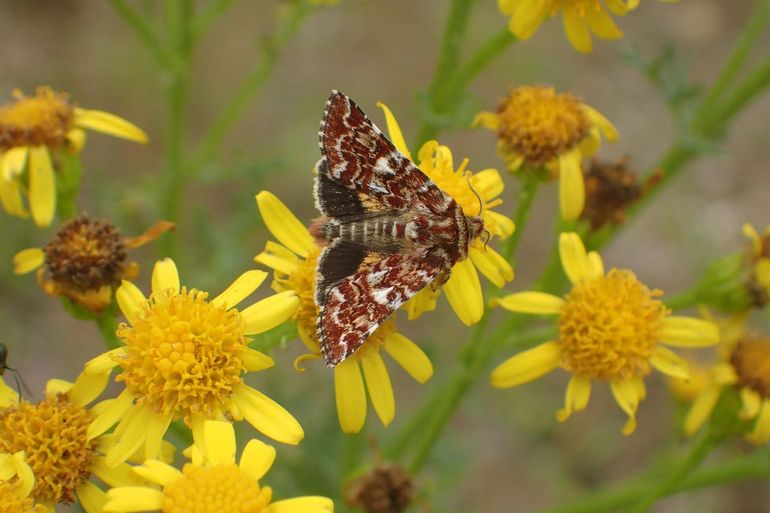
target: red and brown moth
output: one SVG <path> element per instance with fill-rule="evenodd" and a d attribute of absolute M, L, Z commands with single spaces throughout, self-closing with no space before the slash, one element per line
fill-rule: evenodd
<path fill-rule="evenodd" d="M 333 91 L 326 105 L 319 134 L 322 157 L 318 163 L 315 187 L 315 203 L 322 216 L 313 223 L 310 230 L 323 248 L 317 263 L 315 300 L 319 310 L 317 332 L 321 350 L 327 364 L 332 367 L 352 354 L 396 309 L 429 284 L 441 284 L 447 280 L 454 264 L 467 258 L 470 243 L 484 230 L 481 216 L 467 216 L 453 198 L 438 188 L 436 184 L 394 146 L 351 99 L 337 91 Z"/>

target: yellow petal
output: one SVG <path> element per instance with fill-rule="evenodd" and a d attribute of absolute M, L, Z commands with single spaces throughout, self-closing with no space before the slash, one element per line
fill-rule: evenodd
<path fill-rule="evenodd" d="M 180 286 L 180 279 L 176 265 L 172 259 L 165 258 L 155 263 L 152 274 L 152 290 L 153 296 L 157 299 L 162 298 L 169 290 L 174 295 L 179 294 Z"/>
<path fill-rule="evenodd" d="M 163 439 L 173 419 L 172 414 L 164 414 L 158 413 L 153 415 L 143 428 L 145 441 L 144 446 L 144 454 L 140 461 L 144 461 L 148 459 L 157 459 L 161 457 L 162 453 L 162 449 Z M 133 453 L 128 456 L 130 458 L 135 454 Z M 116 433 L 118 433 L 118 428 L 116 428 Z"/>
<path fill-rule="evenodd" d="M 309 252 L 314 249 L 315 245 L 313 239 L 308 230 L 276 196 L 266 191 L 262 191 L 256 195 L 257 205 L 264 222 L 271 234 L 286 247 L 303 257 L 307 257 Z"/>
<path fill-rule="evenodd" d="M 623 16 L 628 12 L 629 8 L 623 0 L 604 0 L 610 10 L 615 14 L 619 16 Z"/>
<path fill-rule="evenodd" d="M 621 408 L 629 417 L 627 422 L 622 429 L 623 435 L 629 435 L 635 431 L 636 427 L 636 421 L 635 416 L 641 397 L 639 384 L 634 381 L 640 381 L 639 378 L 632 378 L 625 381 L 611 382 L 611 390 L 618 404 Z"/>
<path fill-rule="evenodd" d="M 469 255 L 473 263 L 480 272 L 491 282 L 501 289 L 507 282 L 513 281 L 514 273 L 513 269 L 504 257 L 490 248 L 478 249 L 472 246 L 469 251 Z"/>
<path fill-rule="evenodd" d="M 109 381 L 110 373 L 106 372 L 96 374 L 84 373 L 79 375 L 68 394 L 70 401 L 74 404 L 80 406 L 84 406 L 90 403 L 98 397 L 105 389 Z"/>
<path fill-rule="evenodd" d="M 559 197 L 562 217 L 567 220 L 574 220 L 578 218 L 583 210 L 585 202 L 585 188 L 579 151 L 572 150 L 559 156 L 559 167 L 560 171 L 559 184 Z"/>
<path fill-rule="evenodd" d="M 696 398 L 689 410 L 685 418 L 683 428 L 684 433 L 688 436 L 694 435 L 708 418 L 711 414 L 720 394 L 721 390 L 721 386 L 707 386 Z"/>
<path fill-rule="evenodd" d="M 617 129 L 605 116 L 595 109 L 583 103 L 582 107 L 592 124 L 598 128 L 607 141 L 614 142 L 618 139 L 619 133 Z"/>
<path fill-rule="evenodd" d="M 588 279 L 592 280 L 604 276 L 604 265 L 600 255 L 596 251 L 591 251 L 587 253 L 588 273 Z"/>
<path fill-rule="evenodd" d="M 333 502 L 329 498 L 314 496 L 305 496 L 295 498 L 276 501 L 267 506 L 268 513 L 333 513 Z"/>
<path fill-rule="evenodd" d="M 274 360 L 269 356 L 263 353 L 250 348 L 248 348 L 241 354 L 241 358 L 246 369 L 251 372 L 255 372 L 265 370 L 274 366 Z"/>
<path fill-rule="evenodd" d="M 241 315 L 246 325 L 246 335 L 250 335 L 264 332 L 279 325 L 291 317 L 296 311 L 299 305 L 299 299 L 294 291 L 288 290 L 271 296 L 256 303 L 241 311 Z"/>
<path fill-rule="evenodd" d="M 481 127 L 489 129 L 493 131 L 497 131 L 499 127 L 500 123 L 500 118 L 498 114 L 491 112 L 486 111 L 482 111 L 476 115 L 472 123 L 471 127 Z"/>
<path fill-rule="evenodd" d="M 135 285 L 127 280 L 123 280 L 120 287 L 116 290 L 116 299 L 121 311 L 130 324 L 134 325 L 143 317 L 147 303 L 147 300 L 141 290 Z"/>
<path fill-rule="evenodd" d="M 126 461 L 129 457 L 143 445 L 147 439 L 147 428 L 153 420 L 155 413 L 149 408 L 145 406 L 134 406 L 119 422 L 114 432 L 115 438 L 115 442 L 105 456 L 107 465 L 110 466 L 115 466 Z"/>
<path fill-rule="evenodd" d="M 570 42 L 574 48 L 583 53 L 588 53 L 592 51 L 592 46 L 591 35 L 586 21 L 580 13 L 579 8 L 571 4 L 564 7 L 563 14 L 563 23 L 565 32 Z"/>
<path fill-rule="evenodd" d="M 451 306 L 461 321 L 467 325 L 472 325 L 479 321 L 483 315 L 484 305 L 480 282 L 475 268 L 471 260 L 467 259 L 456 264 L 452 269 L 452 273 L 449 279 L 443 286 L 443 290 Z"/>
<path fill-rule="evenodd" d="M 740 413 L 741 419 L 746 420 L 753 419 L 759 414 L 762 403 L 762 397 L 755 391 L 746 387 L 742 387 L 740 390 L 740 394 L 742 406 Z"/>
<path fill-rule="evenodd" d="M 385 341 L 384 348 L 393 359 L 413 378 L 420 383 L 425 383 L 433 374 L 433 367 L 430 360 L 420 347 L 406 337 L 396 332 L 387 334 Z"/>
<path fill-rule="evenodd" d="M 763 445 L 770 441 L 770 401 L 764 400 L 762 404 L 761 409 L 755 421 L 753 429 L 746 437 L 748 440 L 757 445 Z"/>
<path fill-rule="evenodd" d="M 110 402 L 108 407 L 103 410 L 92 422 L 88 427 L 86 439 L 91 440 L 105 432 L 127 414 L 133 405 L 133 394 L 126 389 L 116 398 Z"/>
<path fill-rule="evenodd" d="M 267 241 L 265 251 L 254 257 L 255 262 L 265 265 L 287 276 L 292 274 L 298 267 L 300 263 L 300 258 L 286 247 L 271 241 Z"/>
<path fill-rule="evenodd" d="M 407 146 L 400 127 L 390 109 L 382 102 L 377 102 L 377 107 L 381 108 L 385 115 L 389 138 L 396 148 L 399 151 L 411 160 L 413 159 Z"/>
<path fill-rule="evenodd" d="M 276 452 L 275 448 L 257 439 L 251 439 L 247 444 L 242 453 L 239 464 L 239 468 L 250 478 L 256 481 L 260 479 L 265 475 L 272 465 L 276 456 Z"/>
<path fill-rule="evenodd" d="M 103 508 L 104 513 L 115 512 L 120 513 L 124 512 L 147 511 L 161 510 L 164 502 L 164 495 L 162 491 L 146 487 L 137 486 L 133 487 L 120 487 L 111 489 L 107 493 L 107 502 Z"/>
<path fill-rule="evenodd" d="M 304 436 L 304 431 L 295 418 L 286 410 L 276 402 L 260 392 L 244 384 L 240 384 L 233 388 L 232 399 L 246 420 L 258 430 L 270 438 L 283 443 L 294 445 L 298 444 Z"/>
<path fill-rule="evenodd" d="M 501 239 L 505 239 L 511 235 L 515 230 L 515 223 L 509 218 L 497 212 L 489 210 L 486 210 L 483 214 L 485 224 L 491 226 L 490 231 L 496 236 L 500 237 Z"/>
<path fill-rule="evenodd" d="M 757 255 L 761 254 L 762 248 L 762 242 L 760 237 L 758 233 L 754 227 L 750 223 L 745 223 L 742 227 L 743 234 L 751 240 L 753 251 L 753 253 Z"/>
<path fill-rule="evenodd" d="M 564 232 L 560 234 L 559 243 L 559 248 L 560 256 L 563 268 L 570 281 L 574 284 L 590 278 L 592 274 L 593 265 L 588 259 L 584 245 L 578 234 L 574 232 Z"/>
<path fill-rule="evenodd" d="M 335 394 L 338 418 L 343 432 L 348 433 L 358 433 L 363 426 L 366 418 L 366 397 L 363 379 L 357 363 L 354 357 L 343 361 L 334 368 Z"/>
<path fill-rule="evenodd" d="M 506 388 L 516 386 L 536 379 L 556 368 L 561 360 L 561 345 L 555 341 L 550 341 L 511 357 L 494 369 L 491 376 L 492 385 L 499 388 Z"/>
<path fill-rule="evenodd" d="M 93 375 L 104 374 L 109 374 L 114 367 L 118 365 L 118 361 L 125 356 L 126 352 L 124 347 L 120 347 L 106 352 L 86 362 L 84 369 L 84 373 Z"/>
<path fill-rule="evenodd" d="M 702 347 L 716 344 L 719 340 L 719 328 L 715 323 L 701 319 L 679 316 L 670 316 L 663 320 L 663 328 L 661 334 L 662 341 L 668 345 L 679 347 Z"/>
<path fill-rule="evenodd" d="M 39 248 L 28 248 L 15 254 L 13 258 L 13 269 L 15 274 L 26 274 L 39 267 L 45 262 L 45 254 L 43 250 Z"/>
<path fill-rule="evenodd" d="M 85 145 L 87 139 L 87 135 L 85 130 L 76 127 L 72 129 L 67 133 L 65 137 L 67 145 L 67 148 L 71 153 L 76 154 L 80 153 Z"/>
<path fill-rule="evenodd" d="M 425 287 L 412 297 L 403 307 L 406 311 L 409 320 L 414 320 L 418 318 L 424 313 L 436 310 L 436 303 L 437 299 L 440 294 L 440 288 L 435 290 L 431 287 Z"/>
<path fill-rule="evenodd" d="M 131 466 L 125 463 L 113 468 L 107 466 L 103 458 L 96 457 L 91 460 L 89 471 L 110 487 L 127 486 L 140 485 L 144 484 L 143 479 L 136 474 Z"/>
<path fill-rule="evenodd" d="M 38 227 L 45 227 L 50 225 L 54 215 L 56 203 L 56 193 L 54 172 L 48 149 L 44 146 L 37 146 L 30 149 L 29 154 L 29 200 L 32 217 Z"/>
<path fill-rule="evenodd" d="M 17 146 L 9 149 L 3 153 L 0 159 L 0 179 L 4 179 L 7 181 L 12 181 L 17 177 L 22 174 L 26 166 L 27 162 L 29 148 L 26 146 Z"/>
<path fill-rule="evenodd" d="M 617 39 L 622 37 L 623 35 L 622 31 L 618 28 L 610 15 L 602 8 L 596 9 L 587 9 L 586 17 L 590 30 L 598 37 L 604 39 Z"/>
<path fill-rule="evenodd" d="M 567 389 L 565 399 L 565 406 L 557 412 L 556 417 L 559 422 L 564 422 L 570 417 L 572 413 L 584 410 L 589 402 L 591 389 L 591 383 L 590 379 L 574 375 L 570 379 Z"/>
<path fill-rule="evenodd" d="M 212 306 L 218 307 L 221 305 L 226 305 L 228 309 L 237 306 L 240 302 L 251 294 L 258 288 L 268 275 L 265 271 L 251 270 L 244 273 L 240 276 L 223 292 L 211 301 Z"/>
<path fill-rule="evenodd" d="M 100 489 L 90 481 L 83 481 L 76 490 L 76 496 L 80 505 L 86 513 L 101 513 L 107 500 L 106 493 Z"/>
<path fill-rule="evenodd" d="M 144 144 L 148 142 L 148 138 L 145 132 L 135 125 L 120 117 L 103 111 L 75 108 L 75 124 L 77 127 L 89 129 L 124 139 Z"/>
<path fill-rule="evenodd" d="M 374 408 L 384 426 L 388 426 L 393 419 L 395 414 L 395 403 L 393 391 L 390 379 L 387 370 L 380 354 L 376 351 L 368 351 L 361 356 L 361 365 L 369 394 Z"/>
<path fill-rule="evenodd" d="M 0 202 L 4 210 L 9 214 L 13 216 L 24 218 L 28 218 L 28 213 L 23 204 L 21 187 L 17 180 L 12 180 L 10 181 L 0 178 Z"/>
<path fill-rule="evenodd" d="M 147 480 L 164 486 L 177 480 L 183 476 L 182 472 L 172 466 L 157 460 L 146 460 L 141 466 L 133 467 L 134 472 Z"/>
<path fill-rule="evenodd" d="M 205 443 L 204 451 L 207 459 L 213 466 L 224 465 L 231 465 L 235 464 L 236 443 L 234 430 L 232 425 L 228 422 L 208 420 L 204 423 Z"/>
<path fill-rule="evenodd" d="M 565 303 L 563 298 L 546 293 L 532 291 L 516 293 L 492 300 L 492 306 L 499 306 L 513 312 L 537 314 L 559 314 Z"/>
<path fill-rule="evenodd" d="M 666 375 L 682 379 L 689 379 L 690 375 L 690 366 L 688 362 L 669 349 L 659 345 L 654 348 L 653 353 L 650 358 L 650 363 L 657 369 Z"/>
<path fill-rule="evenodd" d="M 469 179 L 475 191 L 483 198 L 488 201 L 502 194 L 505 184 L 498 170 L 493 168 L 489 168 L 474 173 Z"/>
<path fill-rule="evenodd" d="M 527 40 L 533 35 L 544 20 L 548 14 L 548 10 L 549 2 L 531 2 L 521 1 L 514 10 L 509 21 L 509 30 L 518 38 L 522 40 Z"/>

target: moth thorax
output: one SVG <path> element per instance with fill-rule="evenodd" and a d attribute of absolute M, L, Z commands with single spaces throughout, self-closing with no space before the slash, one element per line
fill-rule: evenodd
<path fill-rule="evenodd" d="M 484 230 L 483 218 L 476 216 L 465 216 L 466 224 L 468 228 L 468 240 L 469 244 L 474 240 L 481 235 Z"/>

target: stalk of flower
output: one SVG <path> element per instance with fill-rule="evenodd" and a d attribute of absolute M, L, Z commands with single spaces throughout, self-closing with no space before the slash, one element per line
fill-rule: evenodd
<path fill-rule="evenodd" d="M 614 143 L 618 136 L 617 130 L 604 116 L 572 94 L 558 93 L 551 87 L 521 86 L 515 88 L 502 100 L 496 113 L 484 111 L 477 115 L 473 124 L 492 130 L 497 133 L 497 148 L 509 171 L 514 172 L 525 166 L 529 172 L 535 172 L 544 166 L 553 178 L 559 177 L 559 198 L 562 217 L 569 220 L 577 219 L 583 210 L 585 202 L 585 188 L 582 167 L 582 157 L 594 155 L 599 149 L 602 138 Z"/>
<path fill-rule="evenodd" d="M 117 228 L 108 222 L 82 215 L 64 223 L 51 240 L 42 248 L 28 248 L 17 253 L 13 260 L 15 274 L 25 274 L 37 269 L 37 281 L 48 295 L 65 297 L 86 310 L 98 314 L 111 304 L 113 290 L 124 279 L 136 278 L 139 269 L 137 263 L 127 261 L 127 249 L 135 249 L 153 240 L 165 232 L 174 229 L 175 225 L 167 221 L 159 221 L 138 237 L 121 237 Z"/>
<path fill-rule="evenodd" d="M 491 375 L 492 386 L 503 388 L 513 387 L 533 380 L 560 366 L 572 374 L 566 393 L 565 406 L 557 412 L 557 419 L 564 422 L 572 413 L 586 409 L 593 381 L 608 382 L 617 403 L 629 417 L 622 432 L 629 435 L 636 429 L 636 409 L 646 394 L 644 379 L 654 368 L 670 376 L 688 377 L 688 363 L 662 344 L 679 347 L 702 347 L 716 344 L 720 338 L 717 324 L 702 319 L 674 316 L 657 298 L 662 292 L 650 289 L 638 280 L 632 271 L 612 268 L 606 275 L 601 257 L 595 252 L 587 253 L 577 233 L 561 233 L 559 244 L 562 266 L 572 284 L 572 289 L 564 298 L 541 292 L 527 292 L 515 293 L 496 300 L 494 304 L 514 312 L 557 316 L 558 338 L 511 357 L 496 368 Z"/>
<path fill-rule="evenodd" d="M 395 400 L 389 375 L 381 354 L 383 349 L 411 376 L 420 383 L 426 382 L 433 374 L 432 364 L 423 351 L 408 338 L 398 333 L 395 320 L 391 319 L 382 324 L 355 353 L 334 368 L 335 396 L 339 421 L 343 432 L 355 433 L 361 430 L 365 422 L 367 411 L 367 390 L 375 411 L 383 424 L 388 425 L 395 416 Z M 255 257 L 255 261 L 274 270 L 273 289 L 279 293 L 294 292 L 299 299 L 299 306 L 292 317 L 296 324 L 301 340 L 311 352 L 298 358 L 294 366 L 299 369 L 302 362 L 311 359 L 320 359 L 321 355 L 316 326 L 318 313 L 314 298 L 316 278 L 316 264 L 320 249 L 315 243 L 309 231 L 279 199 L 267 191 L 262 191 L 256 197 L 258 208 L 269 231 L 280 243 L 268 241 L 264 251 Z"/>
<path fill-rule="evenodd" d="M 552 17 L 561 12 L 565 33 L 572 46 L 580 52 L 587 53 L 592 51 L 592 34 L 601 39 L 619 39 L 624 35 L 607 11 L 621 17 L 638 6 L 640 0 L 571 0 L 498 0 L 498 5 L 503 14 L 510 17 L 509 30 L 519 39 L 526 40 L 533 36 L 539 27 L 547 18 Z"/>
<path fill-rule="evenodd" d="M 275 448 L 255 439 L 250 440 L 245 447 L 236 465 L 236 439 L 232 425 L 226 422 L 207 420 L 202 427 L 202 435 L 189 450 L 191 462 L 185 464 L 181 471 L 161 461 L 149 459 L 141 466 L 133 468 L 135 472 L 147 480 L 149 484 L 142 486 L 115 486 L 107 492 L 107 501 L 103 508 L 104 513 L 113 512 L 161 511 L 165 513 L 180 513 L 192 511 L 203 513 L 237 512 L 250 513 L 333 513 L 333 502 L 325 497 L 309 496 L 273 501 L 271 488 L 260 483 L 272 465 L 276 455 Z"/>
<path fill-rule="evenodd" d="M 76 155 L 82 150 L 86 139 L 86 129 L 141 143 L 147 143 L 147 136 L 142 130 L 120 117 L 103 111 L 83 109 L 70 102 L 66 94 L 53 91 L 48 87 L 38 87 L 35 96 L 27 97 L 18 90 L 14 90 L 14 101 L 0 107 L 0 202 L 8 214 L 26 218 L 29 214 L 22 197 L 26 195 L 29 210 L 36 225 L 42 227 L 48 226 L 53 219 L 56 203 L 55 152 L 66 151 Z"/>
<path fill-rule="evenodd" d="M 106 464 L 104 453 L 112 443 L 113 436 L 107 435 L 89 438 L 87 433 L 97 414 L 109 404 L 109 400 L 88 407 L 103 391 L 107 383 L 107 376 L 81 374 L 74 383 L 54 379 L 47 382 L 45 399 L 33 404 L 16 396 L 0 398 L 0 478 L 6 476 L 10 459 L 23 454 L 32 479 L 25 479 L 29 500 L 34 500 L 38 511 L 53 512 L 57 504 L 69 504 L 77 499 L 87 513 L 99 513 L 105 500 L 104 492 L 91 481 L 92 476 L 113 486 L 140 485 L 143 480 L 129 471 L 129 466 L 124 464 L 111 468 Z M 15 511 L 0 507 L 2 511 Z"/>
<path fill-rule="evenodd" d="M 120 325 L 116 333 L 125 345 L 96 357 L 86 364 L 85 372 L 92 375 L 108 375 L 115 366 L 122 368 L 115 381 L 125 383 L 125 388 L 115 400 L 97 416 L 88 433 L 90 439 L 105 432 L 117 423 L 114 433 L 116 441 L 107 453 L 108 465 L 117 465 L 142 447 L 146 458 L 158 458 L 161 442 L 171 422 L 181 418 L 192 431 L 194 439 L 200 438 L 205 420 L 245 420 L 266 436 L 287 444 L 297 444 L 304 436 L 303 430 L 295 418 L 276 402 L 244 382 L 243 373 L 266 370 L 275 364 L 270 357 L 248 347 L 249 336 L 274 328 L 292 316 L 300 301 L 294 292 L 283 292 L 258 301 L 243 309 L 236 308 L 243 300 L 254 292 L 267 276 L 266 272 L 254 270 L 245 272 L 222 293 L 209 301 L 207 292 L 181 286 L 177 267 L 170 258 L 156 263 L 152 275 L 152 294 L 148 299 L 137 286 L 125 280 L 116 292 L 117 302 L 128 322 Z"/>
<path fill-rule="evenodd" d="M 40 505 L 36 504 L 30 495 L 35 483 L 34 473 L 26 461 L 24 451 L 19 451 L 13 454 L 0 454 L 0 511 L 7 513 L 42 513 L 46 510 Z"/>

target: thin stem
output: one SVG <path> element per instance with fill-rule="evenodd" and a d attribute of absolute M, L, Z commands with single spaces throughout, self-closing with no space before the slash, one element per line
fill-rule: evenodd
<path fill-rule="evenodd" d="M 163 46 L 152 31 L 148 23 L 143 19 L 127 4 L 125 0 L 111 0 L 113 6 L 122 19 L 132 28 L 142 42 L 150 49 L 157 60 L 164 68 L 171 68 L 175 67 L 175 60 Z"/>
<path fill-rule="evenodd" d="M 124 345 L 118 338 L 116 334 L 118 323 L 115 314 L 114 308 L 108 308 L 94 319 L 98 329 L 110 351 Z"/>
<path fill-rule="evenodd" d="M 694 286 L 694 288 L 675 294 L 667 296 L 663 301 L 668 308 L 672 310 L 680 310 L 696 306 L 702 302 L 700 293 L 698 288 Z"/>
<path fill-rule="evenodd" d="M 282 49 L 296 34 L 303 21 L 313 12 L 313 7 L 303 0 L 294 2 L 285 6 L 286 10 L 280 11 L 277 21 L 277 26 L 272 35 L 264 41 L 261 47 L 261 55 L 253 69 L 247 76 L 223 111 L 217 118 L 204 136 L 190 162 L 190 167 L 199 166 L 209 161 L 219 148 L 223 140 L 243 114 L 245 109 L 264 85 L 274 70 L 278 55 Z"/>
<path fill-rule="evenodd" d="M 210 0 L 201 13 L 195 17 L 191 24 L 190 33 L 191 31 L 191 38 L 194 40 L 198 39 L 209 27 L 213 23 L 225 12 L 231 7 L 235 0 Z"/>
<path fill-rule="evenodd" d="M 540 181 L 531 173 L 524 170 L 523 179 L 519 193 L 516 213 L 514 218 L 515 228 L 514 232 L 505 242 L 501 253 L 506 260 L 511 260 L 515 254 L 521 237 L 525 227 L 529 219 L 532 204 L 535 197 Z"/>

